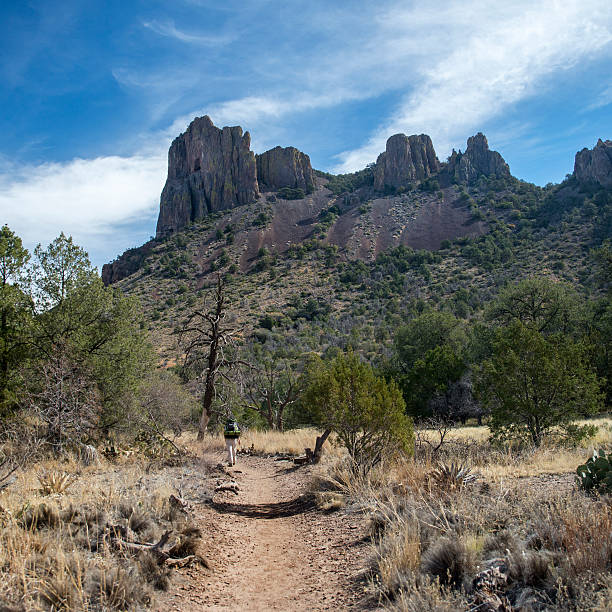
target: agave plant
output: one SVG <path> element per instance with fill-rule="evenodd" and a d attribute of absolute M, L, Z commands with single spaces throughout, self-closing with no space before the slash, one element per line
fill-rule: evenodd
<path fill-rule="evenodd" d="M 466 485 L 475 481 L 479 477 L 471 469 L 464 465 L 452 462 L 448 464 L 439 463 L 436 469 L 432 472 L 431 477 L 438 487 L 449 490 L 453 490 L 462 488 Z"/>
<path fill-rule="evenodd" d="M 49 471 L 47 472 L 42 472 L 37 476 L 41 486 L 40 491 L 42 495 L 59 494 L 64 493 L 75 480 L 74 476 L 62 471 Z"/>

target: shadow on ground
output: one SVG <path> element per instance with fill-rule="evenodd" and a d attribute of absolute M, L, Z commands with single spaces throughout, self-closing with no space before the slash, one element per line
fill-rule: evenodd
<path fill-rule="evenodd" d="M 209 505 L 220 513 L 240 515 L 251 518 L 271 519 L 294 516 L 300 514 L 315 511 L 316 507 L 314 496 L 310 495 L 302 495 L 292 500 L 281 502 L 265 504 L 240 504 L 225 502 L 214 502 Z"/>

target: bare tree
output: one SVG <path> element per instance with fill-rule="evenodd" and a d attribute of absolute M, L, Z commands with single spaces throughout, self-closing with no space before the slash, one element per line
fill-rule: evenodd
<path fill-rule="evenodd" d="M 243 406 L 259 413 L 266 421 L 270 428 L 283 431 L 284 427 L 284 415 L 287 408 L 298 400 L 302 388 L 301 377 L 290 368 L 288 364 L 282 364 L 275 360 L 269 360 L 264 363 L 262 367 L 250 369 L 244 383 L 244 393 L 248 400 Z"/>
<path fill-rule="evenodd" d="M 100 414 L 100 404 L 96 388 L 89 377 L 66 355 L 65 351 L 58 347 L 53 357 L 41 363 L 34 373 L 37 380 L 36 388 L 27 393 L 26 404 L 30 409 L 46 426 L 45 440 L 59 450 L 67 444 L 80 442 L 82 437 L 89 434 L 97 425 Z"/>
<path fill-rule="evenodd" d="M 215 395 L 215 385 L 218 375 L 226 376 L 225 372 L 238 362 L 229 358 L 226 354 L 228 348 L 232 346 L 239 329 L 225 323 L 226 312 L 225 301 L 225 284 L 222 277 L 218 274 L 213 304 L 211 310 L 196 310 L 189 315 L 181 333 L 180 343 L 185 349 L 185 360 L 183 370 L 186 378 L 193 374 L 204 381 L 204 392 L 202 398 L 202 413 L 198 430 L 198 440 L 203 439 L 207 426 L 212 415 L 212 405 Z"/>

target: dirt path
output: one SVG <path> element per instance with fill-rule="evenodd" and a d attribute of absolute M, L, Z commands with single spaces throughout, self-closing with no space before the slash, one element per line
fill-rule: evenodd
<path fill-rule="evenodd" d="M 213 503 L 196 507 L 194 520 L 202 528 L 210 569 L 188 568 L 181 570 L 170 591 L 158 604 L 157 610 L 188 610 L 192 612 L 203 610 L 303 611 L 357 609 L 364 589 L 358 578 L 365 565 L 368 547 L 363 540 L 365 527 L 360 516 L 339 512 L 328 514 L 318 511 L 304 490 L 311 475 L 309 467 L 294 470 L 290 462 L 276 462 L 271 459 L 241 456 L 236 468 L 226 470 L 239 482 L 239 494 L 223 493 L 214 496 Z"/>

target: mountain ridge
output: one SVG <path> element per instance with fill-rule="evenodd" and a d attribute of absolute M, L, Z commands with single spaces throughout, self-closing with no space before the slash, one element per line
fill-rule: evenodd
<path fill-rule="evenodd" d="M 169 151 L 168 178 L 161 197 L 156 239 L 122 254 L 114 261 L 103 266 L 102 277 L 107 285 L 128 277 L 141 267 L 156 243 L 213 214 L 227 214 L 231 224 L 239 224 L 249 213 L 241 207 L 257 206 L 259 221 L 232 233 L 232 239 L 241 241 L 240 269 L 245 272 L 255 261 L 257 252 L 264 247 L 278 254 L 317 236 L 327 245 L 338 247 L 345 258 L 370 260 L 384 249 L 399 245 L 436 250 L 444 240 L 483 235 L 489 231 L 488 225 L 475 210 L 464 190 L 483 177 L 489 180 L 515 180 L 501 154 L 489 149 L 486 137 L 480 132 L 469 138 L 464 152 L 454 150 L 446 162 L 439 162 L 429 136 L 395 134 L 388 139 L 385 152 L 381 153 L 369 173 L 362 172 L 359 186 L 343 185 L 344 175 L 327 175 L 313 170 L 308 156 L 293 147 L 277 147 L 256 156 L 250 149 L 250 134 L 238 126 L 217 128 L 207 116 L 194 119 L 185 132 L 174 140 Z M 612 142 L 600 140 L 594 149 L 584 149 L 576 154 L 574 175 L 581 182 L 598 182 L 607 186 L 610 175 Z M 204 260 L 209 267 L 217 254 Z"/>

